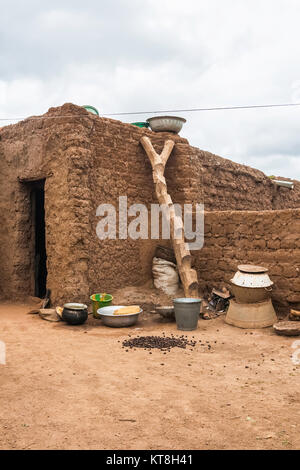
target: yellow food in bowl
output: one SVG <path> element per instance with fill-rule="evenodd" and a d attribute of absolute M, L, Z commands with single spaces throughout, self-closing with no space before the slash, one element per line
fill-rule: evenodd
<path fill-rule="evenodd" d="M 125 306 L 127 307 L 122 307 L 114 311 L 114 315 L 122 315 L 135 314 L 140 312 L 140 307 L 138 306 Z"/>

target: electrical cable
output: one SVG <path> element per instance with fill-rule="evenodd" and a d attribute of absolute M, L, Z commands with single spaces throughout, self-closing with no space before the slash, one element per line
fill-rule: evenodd
<path fill-rule="evenodd" d="M 300 106 L 300 103 L 283 103 L 281 104 L 271 104 L 257 105 L 235 106 L 214 107 L 202 108 L 178 109 L 173 110 L 139 111 L 130 112 L 108 113 L 104 113 L 100 116 L 115 116 L 138 115 L 149 114 L 176 113 L 198 112 L 213 111 L 235 110 L 250 109 L 268 108 L 285 107 L 291 107 Z M 74 118 L 83 116 L 71 115 L 61 115 L 59 116 L 35 116 L 24 118 L 0 118 L 0 121 L 15 121 L 43 119 L 52 119 L 67 118 L 69 117 Z"/>

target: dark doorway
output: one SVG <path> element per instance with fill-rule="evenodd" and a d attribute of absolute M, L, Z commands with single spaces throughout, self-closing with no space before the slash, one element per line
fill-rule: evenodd
<path fill-rule="evenodd" d="M 47 286 L 47 268 L 46 264 L 47 258 L 46 249 L 45 226 L 45 210 L 44 206 L 45 198 L 44 188 L 45 184 L 45 180 L 43 180 L 32 183 L 32 204 L 34 228 L 35 246 L 35 295 L 41 298 L 45 297 Z"/>

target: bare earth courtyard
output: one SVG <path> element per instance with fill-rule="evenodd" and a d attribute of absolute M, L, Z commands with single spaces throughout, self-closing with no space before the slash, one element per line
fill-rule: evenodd
<path fill-rule="evenodd" d="M 28 305 L 1 303 L 0 308 L 0 340 L 6 343 L 6 365 L 0 365 L 0 449 L 268 449 L 300 449 L 300 395 L 299 378 L 300 366 L 294 365 L 291 358 L 294 339 L 276 336 L 271 328 L 252 331 L 235 328 L 225 324 L 222 317 L 209 321 L 200 320 L 198 330 L 186 334 L 201 342 L 192 350 L 173 349 L 167 355 L 160 351 L 128 350 L 122 349 L 122 341 L 132 335 L 181 334 L 174 323 L 166 323 L 146 313 L 134 329 L 109 329 L 90 317 L 85 325 L 74 327 L 61 323 L 52 323 L 41 320 L 38 315 L 27 315 Z M 200 344 L 211 344 L 210 349 Z"/>

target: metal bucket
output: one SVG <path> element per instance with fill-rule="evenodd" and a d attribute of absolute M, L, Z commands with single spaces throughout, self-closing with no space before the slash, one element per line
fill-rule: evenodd
<path fill-rule="evenodd" d="M 178 298 L 173 300 L 175 312 L 175 317 L 178 330 L 187 331 L 191 331 L 197 329 L 199 316 L 200 314 L 201 299 L 191 298 Z"/>

